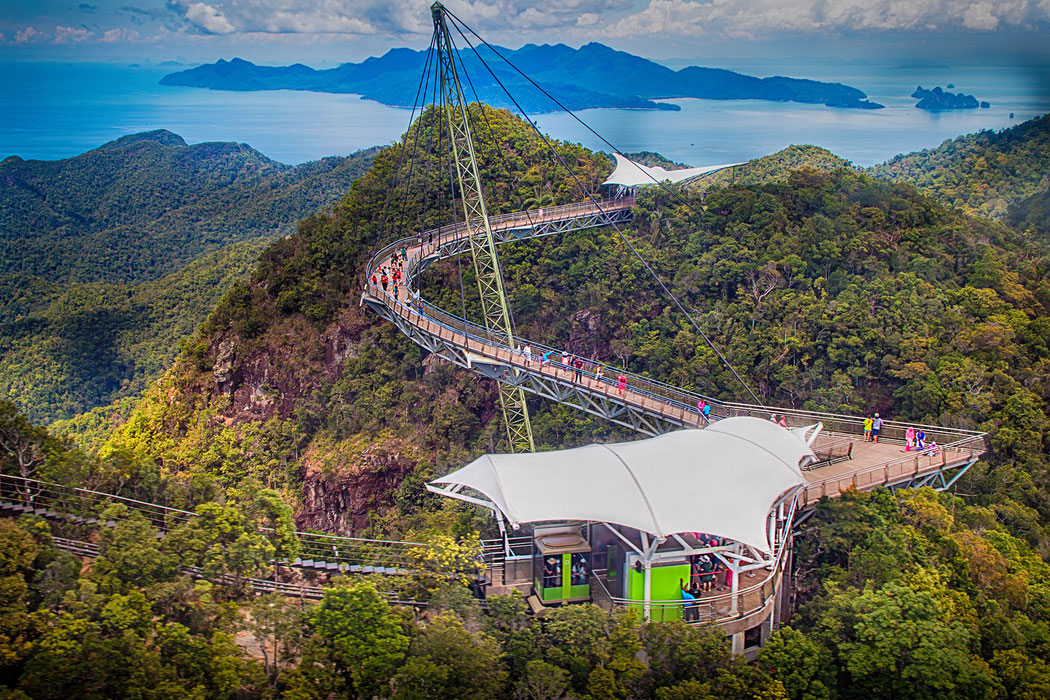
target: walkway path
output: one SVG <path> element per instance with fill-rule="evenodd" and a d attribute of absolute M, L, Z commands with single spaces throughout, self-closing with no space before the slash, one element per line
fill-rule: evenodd
<path fill-rule="evenodd" d="M 944 487 L 957 471 L 967 469 L 985 449 L 984 433 L 940 426 L 924 426 L 929 441 L 941 446 L 935 453 L 905 453 L 903 436 L 908 424 L 886 421 L 879 445 L 861 441 L 863 419 L 859 417 L 722 401 L 587 359 L 582 373 L 561 363 L 562 350 L 520 338 L 510 348 L 505 337 L 438 308 L 418 297 L 418 277 L 434 261 L 470 250 L 468 230 L 462 224 L 447 226 L 394 242 L 374 255 L 366 269 L 366 280 L 384 268 L 392 271 L 394 254 L 404 250 L 403 275 L 394 298 L 392 285 L 386 290 L 367 282 L 361 300 L 424 348 L 460 366 L 650 435 L 684 427 L 704 427 L 696 402 L 703 400 L 712 406 L 711 420 L 743 415 L 766 418 L 772 413 L 786 416 L 790 428 L 823 423 L 823 433 L 815 448 L 822 461 L 806 472 L 808 484 L 799 506 L 810 506 L 823 495 L 833 496 L 850 487 L 866 490 L 880 486 L 934 483 Z M 633 198 L 584 203 L 502 215 L 491 220 L 496 244 L 604 225 L 629 219 Z M 551 350 L 551 363 L 540 363 L 538 357 Z M 621 392 L 616 378 L 624 375 L 627 385 Z M 520 350 L 526 346 L 532 347 L 532 359 Z"/>

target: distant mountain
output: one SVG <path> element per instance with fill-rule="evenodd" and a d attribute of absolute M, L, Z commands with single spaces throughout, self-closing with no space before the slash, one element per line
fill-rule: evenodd
<path fill-rule="evenodd" d="M 516 50 L 496 49 L 568 109 L 607 108 L 679 109 L 677 105 L 653 101 L 672 98 L 749 99 L 811 103 L 840 107 L 877 109 L 883 106 L 866 100 L 863 91 L 841 84 L 783 77 L 758 78 L 727 70 L 691 66 L 677 71 L 628 53 L 617 51 L 595 42 L 576 49 L 563 45 L 526 45 Z M 226 60 L 163 76 L 160 84 L 240 91 L 284 89 L 357 94 L 392 106 L 412 106 L 427 52 L 401 48 L 359 63 L 346 63 L 332 69 L 316 70 L 300 64 L 284 67 L 259 66 L 241 59 Z M 554 112 L 558 105 L 538 92 L 489 48 L 481 47 L 479 52 L 495 75 L 491 74 L 471 51 L 459 54 L 470 80 L 465 88 L 473 101 L 475 93 L 484 101 L 498 107 L 514 107 L 496 80 L 506 86 L 528 113 Z"/>
<path fill-rule="evenodd" d="M 937 111 L 961 109 L 989 108 L 990 104 L 985 101 L 979 101 L 972 95 L 967 95 L 961 92 L 957 93 L 946 92 L 939 87 L 928 90 L 918 86 L 911 96 L 919 100 L 915 107 L 922 109 Z"/>
<path fill-rule="evenodd" d="M 244 280 L 263 249 L 271 241 L 294 231 L 298 221 L 343 197 L 353 180 L 367 169 L 379 148 L 293 167 L 272 161 L 243 144 L 207 143 L 188 146 L 182 138 L 166 130 L 128 136 L 81 155 L 59 161 L 25 161 L 14 156 L 0 162 L 0 397 L 14 400 L 34 420 L 51 422 L 137 395 L 169 365 L 179 350 L 179 341 L 194 330 L 231 286 Z"/>
<path fill-rule="evenodd" d="M 202 254 L 234 242 L 287 235 L 299 219 L 341 196 L 353 180 L 370 165 L 374 150 L 349 157 L 333 157 L 292 167 L 272 160 L 244 144 L 214 142 L 189 145 L 174 133 L 161 130 L 124 137 L 75 157 L 56 161 L 24 160 L 14 155 L 0 162 L 0 273 L 19 273 L 44 277 L 51 281 L 85 282 L 96 281 L 133 283 L 171 273 Z"/>

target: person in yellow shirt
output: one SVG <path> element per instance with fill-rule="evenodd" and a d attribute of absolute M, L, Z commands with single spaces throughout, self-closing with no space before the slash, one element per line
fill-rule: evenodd
<path fill-rule="evenodd" d="M 873 418 L 868 417 L 864 420 L 863 427 L 864 431 L 863 440 L 866 442 L 871 441 L 872 433 L 873 422 Z"/>

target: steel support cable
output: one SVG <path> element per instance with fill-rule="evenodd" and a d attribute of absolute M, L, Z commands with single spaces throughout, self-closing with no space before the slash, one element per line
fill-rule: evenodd
<path fill-rule="evenodd" d="M 410 200 L 413 178 L 417 158 L 420 136 L 419 132 L 421 127 L 420 123 L 415 120 L 415 103 L 412 114 L 413 118 L 406 133 L 406 142 L 410 134 L 412 146 L 410 147 L 408 157 L 408 172 L 405 180 L 403 205 L 400 216 L 398 230 L 404 231 L 409 218 Z M 421 95 L 423 101 L 420 105 L 420 122 L 425 108 L 426 92 L 429 86 L 430 74 L 430 62 L 428 58 L 424 65 L 421 87 L 421 91 L 417 91 L 416 101 L 418 102 Z"/>
<path fill-rule="evenodd" d="M 424 192 L 422 221 L 419 231 L 419 241 L 422 261 L 423 239 L 424 232 L 428 229 L 427 220 L 427 213 L 429 202 L 431 175 L 432 155 L 434 151 L 434 128 L 428 124 L 427 133 L 426 164 L 426 178 L 424 184 Z M 431 91 L 431 99 L 429 103 L 432 107 L 430 114 L 432 118 L 428 121 L 434 121 L 436 116 L 436 110 L 434 106 L 436 102 L 437 85 L 440 81 L 435 77 Z M 422 120 L 426 110 L 426 101 L 420 119 Z M 430 65 L 428 60 L 428 70 Z M 426 94 L 423 99 L 426 100 Z"/>
<path fill-rule="evenodd" d="M 640 254 L 616 223 L 609 223 L 639 261 L 668 297 L 756 402 L 760 407 L 765 405 L 710 339 L 649 264 Z M 464 39 L 487 70 L 515 106 L 574 180 L 582 192 L 601 213 L 605 213 L 601 206 L 559 154 L 544 134 L 528 118 L 527 114 L 488 64 L 481 58 L 476 49 L 464 35 Z M 478 36 L 472 29 L 463 25 L 474 37 Z M 463 23 L 452 15 L 454 19 L 454 26 Z M 489 46 L 498 56 L 503 57 L 490 46 Z M 479 37 L 479 41 L 489 44 Z M 537 89 L 544 91 L 537 85 Z"/>
<path fill-rule="evenodd" d="M 451 204 L 453 216 L 453 231 L 458 231 L 458 215 L 456 202 L 455 178 L 453 173 L 452 134 L 449 130 L 445 153 L 451 193 Z M 463 270 L 461 260 L 461 248 L 457 243 L 456 248 L 456 257 L 460 290 L 463 327 L 463 334 L 467 336 L 467 315 L 465 303 L 465 288 L 463 278 Z M 442 109 L 449 109 L 445 83 L 441 81 Z"/>
<path fill-rule="evenodd" d="M 461 25 L 465 29 L 526 80 L 547 97 L 555 104 L 617 154 L 627 159 L 627 156 L 592 128 L 521 70 L 513 63 L 450 11 L 446 9 L 446 13 L 454 19 L 454 25 Z M 642 170 L 646 176 L 662 189 L 678 199 L 683 204 L 695 213 L 700 214 L 680 193 L 666 186 L 663 182 L 656 179 L 649 172 Z M 475 55 L 484 63 L 480 56 L 474 48 Z M 501 85 L 506 93 L 508 90 Z M 526 117 L 530 124 L 533 122 Z"/>
<path fill-rule="evenodd" d="M 503 153 L 500 142 L 497 138 L 489 120 L 483 102 L 474 86 L 470 76 L 466 69 L 466 65 L 460 57 L 460 64 L 463 68 L 463 72 L 467 79 L 468 84 L 475 98 L 475 102 L 479 105 L 479 109 L 486 127 L 492 140 L 498 156 L 506 174 L 508 182 L 511 180 L 512 176 L 509 166 Z M 536 226 L 528 210 L 522 210 L 530 226 Z M 452 25 L 468 45 L 471 45 L 460 28 L 454 24 Z"/>
<path fill-rule="evenodd" d="M 468 85 L 475 98 L 476 103 L 499 159 L 503 166 L 509 182 L 511 175 L 509 167 L 503 155 L 501 146 L 487 117 L 484 104 L 481 100 L 473 84 L 461 54 L 458 60 L 462 74 L 466 77 Z M 511 331 L 517 339 L 518 333 L 514 316 L 510 311 L 508 303 L 508 311 Z M 525 210 L 526 218 L 531 226 L 535 226 L 530 214 Z M 468 41 L 461 31 L 454 23 L 453 26 L 464 40 Z M 502 276 L 501 264 L 497 260 L 499 274 Z"/>
<path fill-rule="evenodd" d="M 449 57 L 451 62 L 455 64 L 458 57 L 460 72 L 467 76 L 468 84 L 470 79 L 458 50 L 454 43 L 453 38 L 449 32 L 447 37 L 450 47 Z M 508 301 L 506 307 L 507 319 L 510 333 L 512 338 L 516 338 L 517 331 L 513 315 Z M 494 249 L 492 257 L 494 265 L 495 276 L 501 280 L 504 278 L 503 274 L 502 265 L 497 252 Z M 463 106 L 465 119 L 469 118 L 469 103 Z M 479 189 L 479 193 L 482 201 L 486 201 L 484 195 L 484 189 Z M 479 100 L 478 104 L 484 116 L 484 110 L 482 105 Z M 509 344 L 513 346 L 517 345 L 516 340 L 512 340 Z M 461 30 L 459 35 L 463 36 Z M 480 188 L 480 177 L 479 179 L 479 188 Z"/>
<path fill-rule="evenodd" d="M 384 234 L 387 228 L 390 204 L 398 183 L 400 175 L 401 167 L 405 154 L 405 148 L 407 144 L 408 135 L 415 117 L 415 112 L 423 82 L 425 71 L 421 72 L 420 81 L 414 101 L 408 127 L 402 140 L 402 147 L 399 153 L 393 176 L 394 180 L 393 184 L 387 193 L 387 197 L 383 211 L 380 235 Z M 436 41 L 436 37 L 432 37 L 431 45 L 428 49 L 426 61 L 428 65 L 430 58 L 433 52 Z"/>

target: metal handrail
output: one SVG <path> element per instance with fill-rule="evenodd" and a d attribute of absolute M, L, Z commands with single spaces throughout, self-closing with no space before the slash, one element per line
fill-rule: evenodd
<path fill-rule="evenodd" d="M 702 400 L 711 405 L 711 419 L 745 415 L 764 417 L 772 409 L 759 405 L 719 400 L 698 392 L 685 390 L 649 377 L 604 364 L 587 360 L 584 375 L 598 381 L 597 370 L 626 375 L 629 390 L 691 413 L 701 414 L 695 403 Z M 450 238 L 454 240 L 468 233 L 466 223 L 455 223 L 427 231 L 420 235 L 403 238 L 388 245 L 374 255 L 366 267 L 366 279 L 370 278 L 379 262 L 396 249 L 414 246 L 425 235 L 434 235 L 438 238 L 433 245 L 428 244 L 430 255 L 410 260 L 406 280 L 410 280 L 423 257 L 435 257 L 437 249 Z M 452 331 L 481 342 L 515 352 L 520 349 L 506 346 L 506 338 L 436 307 L 417 296 L 416 305 L 430 319 Z M 796 427 L 822 422 L 825 432 L 860 436 L 863 432 L 863 418 L 841 414 L 774 407 L 773 411 L 784 414 L 792 426 Z M 542 217 L 533 218 L 529 212 L 514 212 L 490 218 L 494 228 L 498 229 L 509 223 L 535 224 L 565 218 L 583 211 L 594 211 L 600 207 L 588 202 L 560 206 L 545 209 Z M 901 440 L 908 426 L 924 428 L 932 439 L 947 443 L 954 442 L 953 438 L 984 438 L 984 433 L 950 428 L 884 420 L 882 438 L 888 441 Z M 622 200 L 606 200 L 601 203 L 609 207 L 634 206 L 634 199 L 626 198 Z M 541 351 L 563 352 L 557 348 L 520 339 L 522 345 L 527 344 Z"/>
<path fill-rule="evenodd" d="M 711 405 L 711 420 L 744 415 L 763 417 L 770 412 L 770 408 L 749 404 L 722 401 L 703 394 L 692 392 L 602 363 L 586 360 L 582 374 L 592 380 L 610 382 L 612 378 L 599 376 L 592 368 L 624 375 L 627 380 L 627 389 L 699 416 L 700 411 L 695 402 L 702 400 Z M 521 353 L 520 348 L 510 347 L 503 338 L 479 325 L 449 313 L 420 298 L 411 309 L 402 299 L 392 303 L 393 308 L 402 307 L 409 319 L 414 312 L 456 334 L 514 353 Z M 960 429 L 884 420 L 882 438 L 886 441 L 903 442 L 903 435 L 908 427 L 922 427 L 930 438 L 962 436 L 943 445 L 943 449 L 956 450 L 962 445 L 972 445 L 975 451 L 982 450 L 985 433 Z M 789 425 L 802 426 L 820 422 L 825 425 L 825 435 L 862 435 L 864 419 L 836 413 L 775 408 L 789 419 Z M 563 350 L 522 339 L 520 343 L 532 345 L 535 362 L 546 350 L 561 355 Z M 575 371 L 561 362 L 552 360 L 551 364 L 569 371 Z M 874 470 L 894 464 L 898 459 L 868 468 Z M 380 296 L 391 297 L 390 293 L 376 292 Z M 898 461 L 907 461 L 911 457 L 904 457 Z"/>

